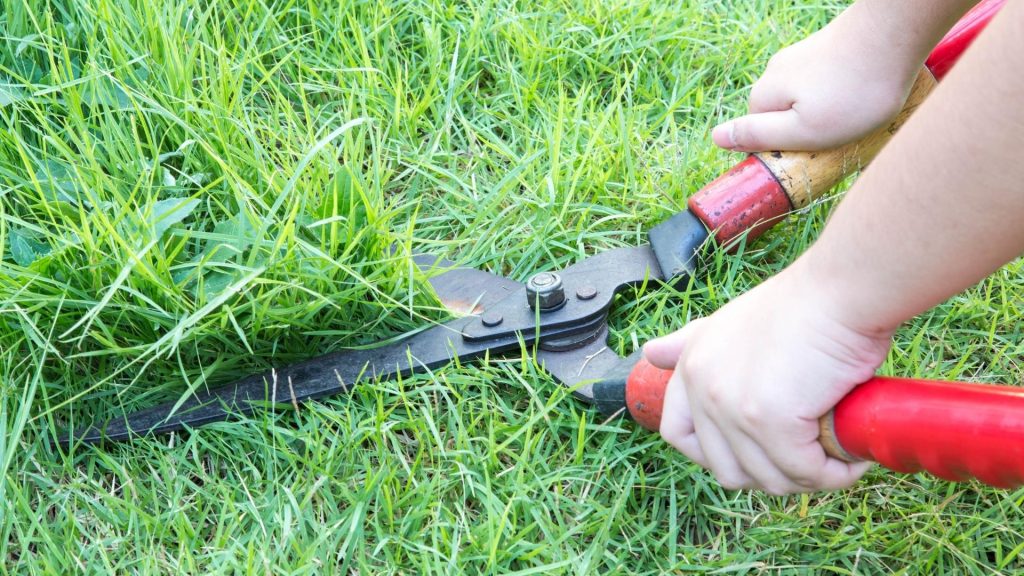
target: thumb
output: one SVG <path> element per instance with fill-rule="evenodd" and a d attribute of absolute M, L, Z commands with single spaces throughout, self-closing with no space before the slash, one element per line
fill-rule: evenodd
<path fill-rule="evenodd" d="M 819 139 L 803 124 L 795 109 L 751 114 L 728 121 L 714 128 L 711 135 L 714 143 L 720 147 L 735 151 L 756 152 L 774 150 L 812 150 L 820 148 Z"/>
<path fill-rule="evenodd" d="M 674 369 L 685 345 L 686 335 L 687 330 L 684 328 L 663 337 L 648 341 L 643 347 L 643 355 L 645 359 L 653 365 L 661 369 L 670 370 Z"/>

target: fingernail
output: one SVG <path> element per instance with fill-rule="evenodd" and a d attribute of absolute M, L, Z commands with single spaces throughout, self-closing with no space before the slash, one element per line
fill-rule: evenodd
<path fill-rule="evenodd" d="M 715 127 L 712 132 L 712 137 L 713 141 L 717 146 L 731 150 L 737 147 L 735 136 L 735 122 L 730 121 Z"/>

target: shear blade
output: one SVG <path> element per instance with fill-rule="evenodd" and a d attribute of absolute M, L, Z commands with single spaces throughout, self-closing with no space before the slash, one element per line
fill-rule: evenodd
<path fill-rule="evenodd" d="M 420 271 L 426 275 L 438 298 L 445 307 L 457 315 L 479 314 L 522 287 L 522 283 L 498 276 L 485 271 L 472 268 L 458 267 L 453 262 L 428 254 L 415 254 L 413 259 Z"/>
<path fill-rule="evenodd" d="M 524 345 L 533 346 L 532 324 L 485 339 L 463 338 L 478 315 L 524 289 L 523 284 L 479 270 L 457 267 L 447 260 L 418 254 L 412 260 L 427 277 L 442 303 L 454 312 L 468 316 L 419 332 L 398 342 L 374 348 L 342 351 L 248 377 L 231 384 L 194 394 L 68 434 L 57 440 L 62 444 L 120 441 L 136 436 L 169 432 L 245 415 L 279 404 L 294 404 L 351 391 L 355 385 L 378 379 L 386 380 L 443 366 L 456 358 L 467 362 L 488 354 L 500 354 L 520 349 Z M 593 332 L 579 333 L 579 324 L 549 325 L 547 335 L 539 345 L 537 359 L 546 370 L 583 400 L 594 401 L 589 383 L 629 362 L 606 347 L 607 329 L 604 316 L 594 316 L 589 322 L 596 325 Z M 563 271 L 567 278 L 584 277 L 608 303 L 621 286 L 662 277 L 649 247 L 623 248 L 596 255 Z M 578 349 L 561 345 L 579 337 Z"/>
<path fill-rule="evenodd" d="M 59 444 L 69 445 L 75 443 L 93 444 L 108 441 L 122 441 L 135 436 L 170 432 L 246 415 L 275 405 L 298 403 L 351 391 L 355 385 L 375 379 L 388 379 L 421 372 L 447 364 L 454 358 L 470 359 L 487 352 L 486 346 L 464 344 L 461 337 L 461 326 L 469 319 L 459 318 L 445 324 L 436 326 L 395 343 L 373 348 L 341 351 L 263 373 L 249 376 L 231 384 L 195 393 L 187 397 L 112 419 L 104 423 L 69 433 L 58 440 Z M 425 274 L 443 305 L 457 315 L 478 314 L 520 288 L 522 284 L 480 270 L 458 267 L 450 261 L 430 255 L 416 254 L 413 260 L 421 272 Z"/>
<path fill-rule="evenodd" d="M 134 436 L 164 433 L 247 415 L 275 405 L 299 403 L 351 391 L 355 385 L 377 379 L 389 379 L 425 371 L 446 364 L 456 357 L 471 358 L 481 351 L 463 345 L 457 328 L 450 325 L 466 321 L 461 319 L 420 332 L 399 342 L 375 348 L 341 351 L 248 377 L 228 385 L 191 395 L 183 400 L 174 401 L 112 419 L 103 424 L 76 431 L 60 439 L 61 444 L 85 443 L 92 444 L 108 441 L 122 441 Z"/>

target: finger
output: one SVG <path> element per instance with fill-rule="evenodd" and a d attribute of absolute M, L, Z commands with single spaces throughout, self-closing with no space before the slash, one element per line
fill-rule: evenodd
<path fill-rule="evenodd" d="M 743 471 L 752 479 L 755 484 L 750 487 L 759 489 L 773 495 L 781 495 L 802 492 L 813 491 L 815 487 L 800 484 L 787 476 L 772 460 L 756 439 L 737 428 L 726 438 L 734 452 Z"/>
<path fill-rule="evenodd" d="M 744 471 L 754 480 L 754 487 L 773 495 L 838 490 L 850 487 L 871 468 L 872 462 L 848 463 L 828 457 L 823 464 L 817 462 L 813 456 L 809 457 L 807 450 L 794 450 L 789 453 L 815 463 L 810 470 L 804 465 L 796 474 L 782 466 L 762 446 L 754 437 L 744 434 L 728 439 Z"/>
<path fill-rule="evenodd" d="M 784 86 L 780 86 L 763 77 L 752 85 L 751 91 L 748 101 L 748 112 L 747 116 L 769 112 L 784 111 L 791 109 L 794 101 Z M 735 140 L 733 121 L 727 121 L 715 127 L 712 131 L 712 138 L 715 144 L 720 147 L 732 150 L 741 150 Z"/>
<path fill-rule="evenodd" d="M 695 406 L 691 404 L 696 435 L 707 462 L 707 467 L 712 471 L 722 487 L 731 490 L 736 490 L 754 487 L 756 483 L 742 468 L 733 449 L 716 424 Z"/>
<path fill-rule="evenodd" d="M 848 463 L 828 456 L 815 435 L 814 439 L 805 444 L 785 449 L 778 449 L 783 444 L 770 444 L 762 446 L 768 458 L 789 481 L 801 486 L 806 490 L 834 490 L 848 487 L 857 481 L 872 465 L 868 462 Z"/>
<path fill-rule="evenodd" d="M 701 466 L 707 468 L 707 461 L 695 433 L 689 402 L 685 388 L 678 371 L 672 375 L 666 390 L 659 433 L 666 441 L 680 452 Z"/>
<path fill-rule="evenodd" d="M 848 488 L 854 484 L 873 466 L 873 462 L 861 462 L 849 463 L 836 459 L 828 458 L 819 480 L 816 484 L 816 488 L 820 490 L 839 490 Z"/>
<path fill-rule="evenodd" d="M 750 95 L 748 99 L 748 114 L 754 114 L 773 111 L 783 111 L 792 108 L 794 100 L 785 84 L 779 84 L 772 81 L 767 77 L 763 77 L 752 85 Z"/>
<path fill-rule="evenodd" d="M 656 367 L 667 370 L 674 369 L 682 352 L 686 340 L 695 322 L 681 329 L 666 336 L 648 341 L 643 347 L 643 355 L 646 360 Z"/>
<path fill-rule="evenodd" d="M 753 152 L 775 150 L 813 150 L 820 149 L 822 139 L 820 135 L 806 127 L 794 109 L 753 114 L 731 120 L 715 128 L 711 135 L 716 145 L 731 150 Z"/>

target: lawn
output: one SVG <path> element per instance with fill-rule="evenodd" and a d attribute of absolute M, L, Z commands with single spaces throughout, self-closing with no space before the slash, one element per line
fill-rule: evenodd
<path fill-rule="evenodd" d="M 447 318 L 408 256 L 424 251 L 520 280 L 607 249 L 643 243 L 645 230 L 683 207 L 688 196 L 739 158 L 711 146 L 710 126 L 745 109 L 746 89 L 773 52 L 824 25 L 843 2 L 594 0 L 476 1 L 6 0 L 0 10 L 0 524 L 1 573 L 376 573 L 643 574 L 678 573 L 1005 573 L 1024 570 L 1024 493 L 876 469 L 848 491 L 787 498 L 724 490 L 705 472 L 650 435 L 622 421 L 607 422 L 560 387 L 524 353 L 361 386 L 351 395 L 128 444 L 62 451 L 48 441 L 58 431 L 320 353 L 372 344 Z M 887 374 L 989 382 L 1022 381 L 1024 266 L 1018 262 L 903 327 L 883 371 Z M 713 310 L 785 266 L 813 241 L 840 190 L 732 256 L 714 255 L 688 288 L 651 287 L 618 298 L 611 346 L 621 353 Z"/>

